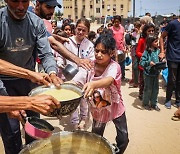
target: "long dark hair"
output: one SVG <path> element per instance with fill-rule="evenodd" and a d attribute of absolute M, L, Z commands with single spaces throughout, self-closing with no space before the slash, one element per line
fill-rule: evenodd
<path fill-rule="evenodd" d="M 152 43 L 156 40 L 158 39 L 158 36 L 157 35 L 152 35 L 147 37 L 147 39 L 146 39 L 146 49 L 148 52 L 152 52 L 154 50 L 154 48 L 152 48 Z M 155 49 L 157 49 L 155 48 Z"/>
<path fill-rule="evenodd" d="M 96 41 L 94 45 L 95 48 L 97 45 L 97 44 L 102 43 L 107 51 L 107 52 L 109 55 L 111 51 L 115 50 L 116 44 L 116 42 L 112 35 L 108 33 L 107 33 L 100 35 Z"/>
<path fill-rule="evenodd" d="M 155 28 L 154 24 L 150 23 L 147 24 L 145 24 L 143 30 L 142 29 L 142 34 L 141 34 L 143 38 L 146 38 L 147 36 L 147 30 L 150 28 L 154 28 L 155 31 Z"/>

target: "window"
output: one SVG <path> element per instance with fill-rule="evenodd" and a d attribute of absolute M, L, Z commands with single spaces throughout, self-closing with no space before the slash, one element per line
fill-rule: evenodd
<path fill-rule="evenodd" d="M 93 7 L 93 5 L 90 5 L 91 10 Z"/>
<path fill-rule="evenodd" d="M 100 13 L 100 8 L 96 8 L 96 13 Z"/>
<path fill-rule="evenodd" d="M 120 9 L 123 10 L 123 4 L 121 4 Z"/>
<path fill-rule="evenodd" d="M 116 4 L 113 4 L 113 11 L 116 11 Z"/>
<path fill-rule="evenodd" d="M 107 11 L 110 11 L 110 5 L 107 5 Z"/>
<path fill-rule="evenodd" d="M 100 0 L 96 0 L 96 4 L 100 2 Z"/>

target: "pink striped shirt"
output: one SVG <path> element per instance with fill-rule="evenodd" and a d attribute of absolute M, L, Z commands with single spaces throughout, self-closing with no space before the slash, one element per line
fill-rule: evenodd
<path fill-rule="evenodd" d="M 85 70 L 81 68 L 80 69 L 78 73 L 73 79 L 75 82 L 80 83 L 83 85 L 87 82 L 92 81 L 94 81 L 105 78 L 106 77 L 110 77 L 114 78 L 114 81 L 109 87 L 105 88 L 99 88 L 95 90 L 98 90 L 103 98 L 103 99 L 109 102 L 110 102 L 111 105 L 105 107 L 99 108 L 97 108 L 92 99 L 89 99 L 90 107 L 92 115 L 95 120 L 100 122 L 105 123 L 114 119 L 120 116 L 124 113 L 125 109 L 122 98 L 121 91 L 120 86 L 121 88 L 121 70 L 119 64 L 112 60 L 108 66 L 101 76 L 97 77 L 94 76 L 95 74 L 94 70 L 88 71 L 88 72 Z"/>

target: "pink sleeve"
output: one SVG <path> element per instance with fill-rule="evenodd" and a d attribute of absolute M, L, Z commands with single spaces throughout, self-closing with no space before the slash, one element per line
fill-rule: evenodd
<path fill-rule="evenodd" d="M 121 69 L 118 63 L 114 62 L 112 63 L 114 64 L 111 64 L 107 71 L 107 76 L 110 76 L 114 78 L 114 84 L 119 86 L 121 81 Z"/>
<path fill-rule="evenodd" d="M 78 84 L 84 85 L 87 81 L 87 77 L 88 71 L 84 69 L 81 67 L 79 67 L 79 71 L 74 77 L 72 80 Z"/>

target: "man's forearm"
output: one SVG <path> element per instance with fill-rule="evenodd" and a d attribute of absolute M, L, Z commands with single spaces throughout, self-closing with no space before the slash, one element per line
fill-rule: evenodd
<path fill-rule="evenodd" d="M 80 58 L 65 48 L 64 45 L 56 40 L 55 39 L 55 38 L 51 36 L 51 37 L 48 38 L 52 48 L 55 50 L 65 58 L 71 61 L 76 63 L 77 65 L 79 63 L 80 59 Z"/>
<path fill-rule="evenodd" d="M 28 97 L 24 96 L 20 97 L 14 97 L 10 96 L 12 97 L 6 96 L 0 96 L 0 113 L 5 112 L 9 112 L 15 110 L 22 110 L 29 109 L 30 111 L 31 107 L 30 103 L 27 102 L 30 102 Z"/>
<path fill-rule="evenodd" d="M 0 74 L 3 74 L 17 77 L 21 78 L 25 78 L 28 79 L 30 70 L 25 69 L 17 66 L 1 59 L 0 60 Z"/>

